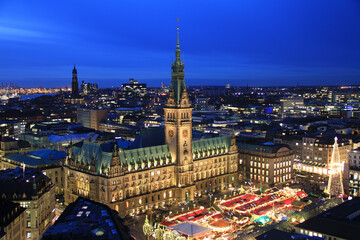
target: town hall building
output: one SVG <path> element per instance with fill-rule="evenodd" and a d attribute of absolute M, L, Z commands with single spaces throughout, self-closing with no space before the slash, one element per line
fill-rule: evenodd
<path fill-rule="evenodd" d="M 120 216 L 124 216 L 171 204 L 192 201 L 196 198 L 213 191 L 226 189 L 235 185 L 239 178 L 238 173 L 238 150 L 235 137 L 224 136 L 211 138 L 202 138 L 198 140 L 193 140 L 192 131 L 192 110 L 185 84 L 184 75 L 185 62 L 181 60 L 181 54 L 179 42 L 179 28 L 177 34 L 177 42 L 174 61 L 171 67 L 171 84 L 167 102 L 164 109 L 165 133 L 161 134 L 148 134 L 156 143 L 159 137 L 164 136 L 163 144 L 151 146 L 141 146 L 123 150 L 115 141 L 104 143 L 97 143 L 85 141 L 70 146 L 64 167 L 65 173 L 65 204 L 67 205 L 76 200 L 78 196 L 84 197 L 105 204 L 119 212 Z"/>

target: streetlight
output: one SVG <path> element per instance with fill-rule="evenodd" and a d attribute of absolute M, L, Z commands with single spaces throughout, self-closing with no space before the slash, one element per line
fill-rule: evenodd
<path fill-rule="evenodd" d="M 208 195 L 210 198 L 210 206 L 212 206 L 212 199 L 213 193 L 211 192 L 210 191 Z"/>

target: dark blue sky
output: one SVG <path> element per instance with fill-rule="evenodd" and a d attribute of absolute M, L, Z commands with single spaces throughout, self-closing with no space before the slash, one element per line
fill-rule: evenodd
<path fill-rule="evenodd" d="M 39 0 L 1 0 L 0 5 L 0 82 L 14 82 L 23 87 L 35 86 L 54 87 L 70 85 L 72 66 L 75 61 L 80 81 L 97 82 L 100 87 L 119 86 L 130 78 L 134 78 L 151 86 L 160 86 L 161 81 L 169 85 L 171 60 L 174 56 L 176 40 L 176 18 L 180 18 L 180 39 L 181 49 L 185 59 L 185 78 L 188 85 L 224 85 L 229 82 L 233 85 L 244 86 L 248 84 L 255 86 L 286 85 L 328 85 L 359 84 L 360 76 L 360 0 L 265 0 L 179 1 L 117 0 L 95 1 L 63 0 L 59 1 Z"/>

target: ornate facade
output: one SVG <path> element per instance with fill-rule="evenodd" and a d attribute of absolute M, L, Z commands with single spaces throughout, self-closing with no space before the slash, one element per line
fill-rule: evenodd
<path fill-rule="evenodd" d="M 116 142 L 100 143 L 81 142 L 72 146 L 69 150 L 65 165 L 65 205 L 75 201 L 79 195 L 105 204 L 118 211 L 121 216 L 143 211 L 153 207 L 165 206 L 170 204 L 194 200 L 194 198 L 211 191 L 224 189 L 236 183 L 238 176 L 238 153 L 235 137 L 219 137 L 192 141 L 192 109 L 188 96 L 184 79 L 184 62 L 180 59 L 179 33 L 178 33 L 175 60 L 172 65 L 171 84 L 167 103 L 164 109 L 165 119 L 165 144 L 156 146 L 126 150 L 119 149 Z"/>

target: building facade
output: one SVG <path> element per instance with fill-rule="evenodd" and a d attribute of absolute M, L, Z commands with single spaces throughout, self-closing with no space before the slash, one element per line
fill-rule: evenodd
<path fill-rule="evenodd" d="M 348 152 L 349 171 L 349 194 L 353 196 L 360 196 L 360 148 L 357 148 L 352 150 Z"/>
<path fill-rule="evenodd" d="M 29 167 L 36 168 L 42 171 L 44 175 L 51 179 L 52 183 L 54 184 L 54 188 L 55 194 L 64 194 L 64 171 L 62 167 L 65 158 L 57 159 L 51 159 L 44 157 L 40 157 L 35 155 L 31 155 L 31 153 L 40 153 L 45 152 L 40 150 L 31 152 L 26 155 L 19 154 L 15 153 L 8 154 L 0 158 L 0 169 L 14 169 L 18 167 Z M 46 150 L 49 152 L 58 152 L 60 151 Z"/>
<path fill-rule="evenodd" d="M 272 186 L 290 181 L 293 176 L 293 169 L 294 151 L 285 145 L 270 143 L 256 144 L 258 143 L 247 143 L 242 142 L 238 143 L 239 151 L 239 168 L 245 180 L 257 183 L 264 186 Z"/>
<path fill-rule="evenodd" d="M 7 200 L 0 198 L 0 238 L 2 240 L 26 240 L 26 232 L 25 234 L 26 224 L 25 209 L 19 206 L 20 204 Z M 3 230 L 4 235 L 1 234 Z"/>
<path fill-rule="evenodd" d="M 175 54 L 176 60 L 172 63 L 171 85 L 166 105 L 164 109 L 165 119 L 165 144 L 161 145 L 138 148 L 127 150 L 120 149 L 115 142 L 102 143 L 81 142 L 70 147 L 67 159 L 65 163 L 65 204 L 69 204 L 79 196 L 82 196 L 107 205 L 116 210 L 123 216 L 170 204 L 194 200 L 195 196 L 200 196 L 209 191 L 225 189 L 236 184 L 238 178 L 237 167 L 238 156 L 236 142 L 234 137 L 219 137 L 192 141 L 192 109 L 188 96 L 184 79 L 184 63 L 180 57 L 179 35 Z M 159 137 L 150 135 L 151 138 Z"/>
<path fill-rule="evenodd" d="M 9 200 L 20 204 L 21 207 L 26 208 L 25 212 L 26 216 L 26 239 L 34 240 L 38 240 L 51 224 L 55 216 L 55 198 L 54 187 L 50 179 L 44 176 L 40 170 L 32 168 L 20 169 L 20 168 L 0 170 L 0 190 L 1 198 Z"/>
<path fill-rule="evenodd" d="M 303 137 L 303 145 L 302 158 L 301 158 L 304 163 L 308 162 L 314 162 L 320 165 L 322 164 L 326 166 L 329 166 L 331 159 L 333 149 L 334 139 L 333 137 Z M 339 138 L 338 145 L 340 156 L 343 162 L 347 159 L 348 155 L 348 151 L 352 149 L 352 140 L 345 138 Z"/>
<path fill-rule="evenodd" d="M 94 129 L 95 130 L 99 130 L 100 128 L 100 123 L 106 121 L 107 119 L 108 110 L 106 109 L 77 109 L 77 122 L 81 124 L 85 127 Z"/>
<path fill-rule="evenodd" d="M 330 137 L 303 137 L 302 145 L 302 155 L 301 160 L 297 160 L 294 166 L 296 169 L 301 171 L 323 175 L 328 175 L 329 171 L 332 154 L 334 143 L 334 138 Z M 338 141 L 338 146 L 340 158 L 344 164 L 347 168 L 347 174 L 349 169 L 348 160 L 348 152 L 353 148 L 353 144 L 351 139 L 343 138 L 340 137 Z"/>

